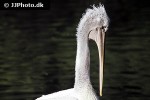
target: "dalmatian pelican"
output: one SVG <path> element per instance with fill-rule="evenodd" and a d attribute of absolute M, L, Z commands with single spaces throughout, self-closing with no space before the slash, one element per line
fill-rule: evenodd
<path fill-rule="evenodd" d="M 109 23 L 109 19 L 105 10 L 104 5 L 100 4 L 98 5 L 100 6 L 93 6 L 92 8 L 88 8 L 85 13 L 80 20 L 79 24 L 78 25 L 77 32 L 76 37 L 77 35 L 77 50 L 75 68 L 75 80 L 74 87 L 70 89 L 64 90 L 50 94 L 46 95 L 44 95 L 36 99 L 37 100 L 98 100 L 98 97 L 95 92 L 90 81 L 90 59 L 89 42 L 88 44 L 89 39 L 91 39 L 95 41 L 97 45 L 99 54 L 99 82 L 100 96 L 102 96 L 103 75 L 103 71 L 104 55 L 104 50 L 105 34 L 108 28 Z"/>

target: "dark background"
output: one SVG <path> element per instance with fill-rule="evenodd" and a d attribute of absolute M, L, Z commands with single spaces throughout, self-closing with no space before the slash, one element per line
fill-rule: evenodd
<path fill-rule="evenodd" d="M 81 17 L 87 8 L 91 8 L 92 4 L 98 5 L 100 1 L 104 4 L 108 15 L 110 18 L 110 26 L 106 36 L 105 60 L 104 73 L 104 79 L 103 96 L 99 98 L 102 100 L 150 100 L 150 51 L 150 8 L 148 0 L 63 0 L 51 0 L 50 6 L 51 6 L 49 10 L 1 10 L 0 13 L 0 100 L 33 100 L 43 94 L 47 94 L 58 91 L 64 89 L 72 88 L 74 83 L 74 69 L 76 53 L 76 28 Z M 91 59 L 91 75 L 92 83 L 98 94 L 98 55 L 97 48 L 94 42 L 90 41 Z"/>

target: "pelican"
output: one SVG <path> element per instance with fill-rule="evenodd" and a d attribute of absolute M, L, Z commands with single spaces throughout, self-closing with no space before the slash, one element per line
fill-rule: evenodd
<path fill-rule="evenodd" d="M 37 100 L 98 100 L 98 97 L 95 92 L 90 81 L 90 55 L 88 43 L 88 40 L 91 39 L 95 41 L 97 45 L 99 54 L 99 75 L 100 83 L 99 81 L 100 87 L 100 96 L 102 96 L 103 75 L 103 71 L 104 53 L 104 44 L 105 34 L 108 28 L 109 20 L 109 19 L 105 10 L 104 6 L 101 3 L 98 7 L 94 6 L 91 8 L 87 9 L 85 15 L 84 13 L 82 17 L 80 20 L 77 30 L 77 35 L 76 33 L 77 39 L 77 51 L 75 69 L 75 80 L 74 87 L 70 89 L 64 90 L 54 93 L 46 95 L 44 95 L 36 99 Z"/>

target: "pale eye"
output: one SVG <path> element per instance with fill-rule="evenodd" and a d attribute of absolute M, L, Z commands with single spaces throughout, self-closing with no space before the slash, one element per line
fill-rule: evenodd
<path fill-rule="evenodd" d="M 106 26 L 102 26 L 102 29 L 106 32 L 107 31 L 107 27 Z"/>
<path fill-rule="evenodd" d="M 106 26 L 102 26 L 102 30 L 106 31 Z"/>
<path fill-rule="evenodd" d="M 107 26 L 102 26 L 102 29 L 105 29 L 106 27 Z"/>

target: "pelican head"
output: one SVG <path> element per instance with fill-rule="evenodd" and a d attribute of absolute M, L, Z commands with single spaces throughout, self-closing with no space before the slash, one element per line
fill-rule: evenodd
<path fill-rule="evenodd" d="M 104 6 L 100 4 L 98 7 L 93 6 L 93 8 L 91 9 L 87 9 L 86 13 L 84 14 L 83 15 L 79 23 L 77 30 L 77 39 L 81 42 L 80 40 L 91 39 L 95 41 L 97 45 L 99 54 L 99 70 L 100 68 L 99 73 L 100 73 L 99 76 L 100 92 L 100 96 L 102 96 L 102 92 L 103 78 L 103 67 L 104 59 L 103 61 L 104 57 L 104 44 L 105 34 L 108 28 L 109 23 L 109 19 L 106 13 Z"/>

